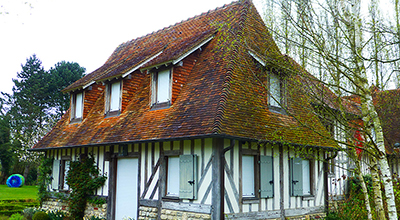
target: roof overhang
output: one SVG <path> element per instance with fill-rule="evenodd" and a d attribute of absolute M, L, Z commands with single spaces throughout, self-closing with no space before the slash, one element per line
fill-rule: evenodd
<path fill-rule="evenodd" d="M 205 135 L 200 135 L 186 136 L 171 138 L 148 139 L 142 140 L 127 141 L 117 142 L 110 142 L 98 144 L 77 145 L 71 146 L 56 147 L 50 148 L 30 149 L 27 151 L 45 151 L 59 149 L 65 149 L 83 147 L 105 146 L 110 145 L 126 144 L 147 143 L 157 142 L 174 141 L 193 139 L 210 138 L 218 138 L 233 139 L 241 141 L 259 142 L 261 144 L 287 145 L 295 147 L 300 147 L 313 148 L 324 149 L 330 151 L 336 151 L 337 148 L 330 146 L 324 146 L 308 145 L 278 141 L 266 140 L 260 140 L 256 139 L 230 135 L 220 134 L 203 134 Z"/>

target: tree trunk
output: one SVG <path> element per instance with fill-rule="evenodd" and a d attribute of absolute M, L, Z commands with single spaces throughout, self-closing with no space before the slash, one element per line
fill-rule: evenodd
<path fill-rule="evenodd" d="M 361 165 L 360 160 L 357 159 L 357 156 L 355 152 L 355 149 L 350 149 L 352 156 L 352 158 L 355 158 L 354 162 L 355 162 L 356 167 L 355 171 L 357 176 L 360 181 L 360 183 L 362 190 L 363 196 L 364 194 L 365 207 L 367 211 L 368 216 L 368 220 L 372 220 L 372 215 L 371 208 L 369 200 L 369 196 L 367 187 L 365 183 L 361 169 Z"/>

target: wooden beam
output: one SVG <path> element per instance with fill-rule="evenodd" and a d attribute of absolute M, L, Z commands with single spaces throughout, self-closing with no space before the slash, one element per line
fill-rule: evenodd
<path fill-rule="evenodd" d="M 223 157 L 222 153 L 224 141 L 222 138 L 214 138 L 212 144 L 213 153 L 212 170 L 212 192 L 211 205 L 212 203 L 211 219 L 224 219 L 224 174 L 223 176 L 224 168 L 222 159 Z"/>
<path fill-rule="evenodd" d="M 284 175 L 284 170 L 283 151 L 283 146 L 281 145 L 279 145 L 279 164 L 280 180 L 280 204 L 281 216 L 280 216 L 282 220 L 286 219 L 285 218 L 284 200 L 284 189 L 285 191 L 284 184 L 284 179 L 283 181 Z"/>

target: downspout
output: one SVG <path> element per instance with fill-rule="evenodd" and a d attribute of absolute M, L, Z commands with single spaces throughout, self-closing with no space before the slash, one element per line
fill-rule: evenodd
<path fill-rule="evenodd" d="M 328 161 L 333 159 L 338 156 L 338 151 L 335 151 L 334 154 L 325 158 L 324 159 L 323 167 L 324 171 L 324 182 L 325 188 L 324 192 L 325 202 L 325 212 L 328 212 L 329 210 L 329 201 L 328 180 Z M 326 156 L 326 153 L 325 154 Z"/>

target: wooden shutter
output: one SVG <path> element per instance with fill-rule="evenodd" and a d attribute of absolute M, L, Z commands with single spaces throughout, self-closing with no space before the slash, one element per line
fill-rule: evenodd
<path fill-rule="evenodd" d="M 302 196 L 303 194 L 303 172 L 302 170 L 303 166 L 302 159 L 300 158 L 292 158 L 291 161 L 290 171 L 291 181 L 290 186 L 291 184 L 291 190 L 292 196 Z"/>
<path fill-rule="evenodd" d="M 271 156 L 260 156 L 260 197 L 263 198 L 269 198 L 274 196 L 274 192 L 273 169 L 273 157 Z"/>
<path fill-rule="evenodd" d="M 180 155 L 179 166 L 180 177 L 179 192 L 179 198 L 184 199 L 196 199 L 197 197 L 197 156 L 195 155 Z"/>
<path fill-rule="evenodd" d="M 59 188 L 59 183 L 60 171 L 60 167 L 61 161 L 59 160 L 55 160 L 53 161 L 52 178 L 53 178 L 52 181 L 52 189 L 54 190 L 58 190 Z"/>

